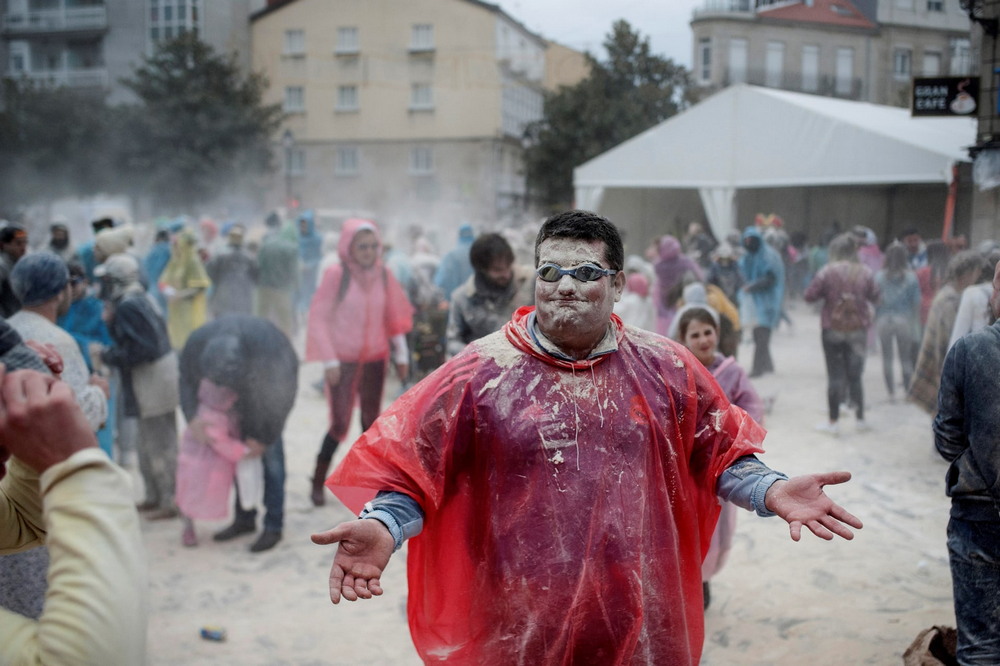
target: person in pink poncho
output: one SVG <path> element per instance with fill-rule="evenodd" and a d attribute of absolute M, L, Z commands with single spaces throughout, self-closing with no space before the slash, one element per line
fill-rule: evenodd
<path fill-rule="evenodd" d="M 323 483 L 337 447 L 346 435 L 355 402 L 360 402 L 361 430 L 366 430 L 379 414 L 390 351 L 400 379 L 406 381 L 409 353 L 405 336 L 412 328 L 413 308 L 404 290 L 391 271 L 381 261 L 382 246 L 378 228 L 369 220 L 353 218 L 344 222 L 338 245 L 340 263 L 330 266 L 325 272 L 311 302 L 308 319 L 305 361 L 321 361 L 324 366 L 324 388 L 330 411 L 330 426 L 321 445 L 312 479 L 311 500 L 317 507 L 325 503 Z"/>
<path fill-rule="evenodd" d="M 701 568 L 719 512 L 719 497 L 788 521 L 792 538 L 798 541 L 803 525 L 824 539 L 851 538 L 861 522 L 829 499 L 822 486 L 850 479 L 846 471 L 786 478 L 755 458 L 765 433 L 743 410 L 730 404 L 708 371 L 686 348 L 656 334 L 625 326 L 612 310 L 624 287 L 622 237 L 607 219 L 586 211 L 569 211 L 546 219 L 535 242 L 535 306 L 520 307 L 502 330 L 475 341 L 397 400 L 363 433 L 326 483 L 360 517 L 311 536 L 318 545 L 338 543 L 329 579 L 331 601 L 367 599 L 382 592 L 380 577 L 392 554 L 408 538 L 408 620 L 416 649 L 425 662 L 488 665 L 529 664 L 698 664 L 704 639 Z"/>
<path fill-rule="evenodd" d="M 758 423 L 763 425 L 765 410 L 764 402 L 757 393 L 745 371 L 732 356 L 726 356 L 718 351 L 720 324 L 719 313 L 707 306 L 693 306 L 678 312 L 678 338 L 712 374 L 730 402 L 743 409 Z M 711 545 L 702 565 L 704 607 L 708 608 L 710 601 L 709 580 L 724 567 L 733 542 L 737 518 L 736 504 L 724 503 L 712 537 Z"/>
<path fill-rule="evenodd" d="M 176 477 L 176 502 L 183 519 L 182 544 L 190 548 L 198 544 L 193 520 L 218 520 L 227 517 L 232 486 L 239 466 L 241 500 L 253 504 L 257 493 L 250 486 L 260 489 L 263 483 L 259 460 L 265 446 L 251 438 L 242 441 L 234 406 L 239 396 L 231 385 L 239 372 L 238 340 L 233 336 L 223 336 L 212 340 L 204 349 L 201 361 L 206 373 L 198 388 L 198 408 L 194 425 L 189 425 L 184 431 L 179 448 Z"/>

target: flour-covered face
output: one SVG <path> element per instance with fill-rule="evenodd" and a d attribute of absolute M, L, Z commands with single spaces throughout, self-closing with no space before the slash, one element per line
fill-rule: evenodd
<path fill-rule="evenodd" d="M 621 297 L 625 280 L 624 273 L 620 271 L 612 276 L 603 276 L 596 280 L 585 282 L 569 275 L 563 275 L 555 283 L 537 279 L 535 283 L 535 299 L 538 325 L 544 335 L 564 349 L 573 349 L 597 344 L 606 332 L 614 304 Z M 540 243 L 538 265 L 552 264 L 569 269 L 588 263 L 606 269 L 610 267 L 605 255 L 606 247 L 604 241 L 589 241 L 567 238 L 549 238 Z"/>

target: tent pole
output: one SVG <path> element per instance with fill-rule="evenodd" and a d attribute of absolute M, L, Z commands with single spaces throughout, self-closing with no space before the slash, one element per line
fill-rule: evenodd
<path fill-rule="evenodd" d="M 958 186 L 958 168 L 957 164 L 952 164 L 951 169 L 951 178 L 948 187 L 948 192 L 946 200 L 942 230 L 942 240 L 947 241 L 951 238 L 955 207 L 956 203 Z"/>

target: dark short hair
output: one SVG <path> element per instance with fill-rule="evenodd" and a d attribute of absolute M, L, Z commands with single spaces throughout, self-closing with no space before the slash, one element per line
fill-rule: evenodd
<path fill-rule="evenodd" d="M 624 268 L 624 250 L 620 232 L 608 219 L 590 211 L 570 210 L 551 216 L 545 220 L 536 238 L 534 250 L 535 265 L 539 264 L 539 249 L 542 242 L 550 238 L 569 238 L 588 241 L 603 241 L 605 245 L 605 258 L 611 269 L 619 271 Z"/>
<path fill-rule="evenodd" d="M 0 229 L 0 244 L 6 244 L 12 241 L 19 235 L 25 236 L 27 232 L 24 227 L 16 224 L 11 224 Z"/>
<path fill-rule="evenodd" d="M 100 231 L 104 229 L 111 228 L 114 226 L 114 220 L 109 217 L 104 217 L 99 219 L 98 219 L 91 222 L 92 229 L 95 234 Z"/>
<path fill-rule="evenodd" d="M 700 307 L 692 307 L 683 312 L 678 319 L 678 333 L 679 339 L 682 343 L 686 336 L 687 330 L 692 321 L 698 321 L 712 326 L 718 335 L 719 329 L 719 324 L 708 309 Z"/>
<path fill-rule="evenodd" d="M 498 233 L 487 233 L 479 236 L 471 245 L 469 251 L 470 262 L 474 270 L 478 272 L 484 272 L 490 268 L 496 260 L 500 260 L 508 264 L 514 263 L 514 253 L 508 241 Z"/>

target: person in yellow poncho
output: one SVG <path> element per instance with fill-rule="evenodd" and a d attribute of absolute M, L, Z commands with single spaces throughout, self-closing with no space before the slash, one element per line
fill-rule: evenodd
<path fill-rule="evenodd" d="M 162 290 L 168 301 L 167 321 L 170 340 L 174 349 L 182 348 L 191 332 L 203 325 L 207 319 L 207 292 L 211 282 L 197 252 L 197 240 L 193 232 L 185 229 L 177 236 L 173 253 L 161 277 Z"/>

